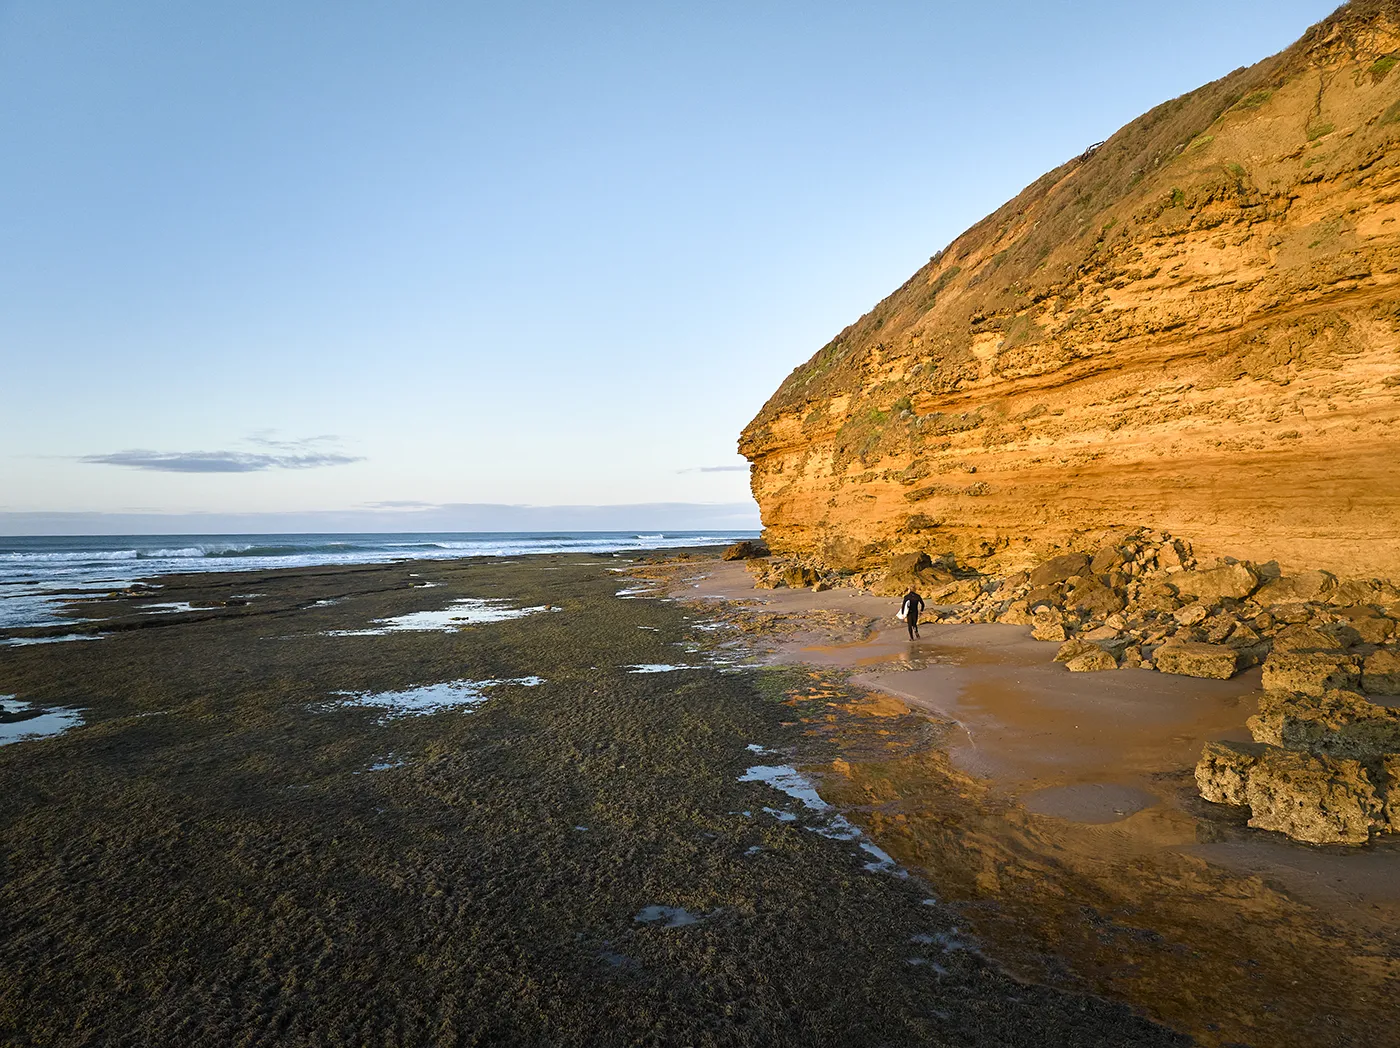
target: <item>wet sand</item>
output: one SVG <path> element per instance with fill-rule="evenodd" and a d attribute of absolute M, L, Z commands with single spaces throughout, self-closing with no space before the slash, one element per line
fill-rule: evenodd
<path fill-rule="evenodd" d="M 1136 669 L 1074 675 L 1052 661 L 1057 646 L 1034 641 L 1023 626 L 924 624 L 914 643 L 893 616 L 898 602 L 849 591 L 755 591 L 741 564 L 716 564 L 687 578 L 675 593 L 799 616 L 834 610 L 873 619 L 868 637 L 833 643 L 811 629 L 769 647 L 768 660 L 839 671 L 854 686 L 889 695 L 947 725 L 939 762 L 841 761 L 822 778 L 823 794 L 853 805 L 878 844 L 960 900 L 993 956 L 1030 976 L 1117 996 L 1210 1044 L 1400 1044 L 1382 1029 L 1400 983 L 1400 845 L 1385 840 L 1358 851 L 1308 846 L 1244 827 L 1238 813 L 1201 802 L 1191 772 L 1205 740 L 1249 738 L 1244 723 L 1256 708 L 1257 669 L 1228 681 L 1196 680 Z"/>

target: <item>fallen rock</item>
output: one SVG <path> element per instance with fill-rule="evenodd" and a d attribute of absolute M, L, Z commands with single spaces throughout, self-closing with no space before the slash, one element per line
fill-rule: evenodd
<path fill-rule="evenodd" d="M 1273 651 L 1264 662 L 1262 686 L 1267 691 L 1298 692 L 1309 695 L 1320 696 L 1332 689 L 1357 690 L 1361 684 L 1361 659 L 1357 656 L 1335 651 L 1301 652 Z"/>
<path fill-rule="evenodd" d="M 1096 645 L 1090 645 L 1091 649 L 1073 657 L 1065 662 L 1066 669 L 1072 672 L 1092 672 L 1118 669 L 1118 662 L 1111 653 Z"/>
<path fill-rule="evenodd" d="M 1255 600 L 1264 605 L 1323 601 L 1338 588 L 1336 577 L 1325 571 L 1311 571 L 1291 576 L 1284 576 L 1265 583 L 1255 595 Z"/>
<path fill-rule="evenodd" d="M 1037 567 L 1030 573 L 1028 581 L 1032 587 L 1039 587 L 1061 582 L 1084 574 L 1090 570 L 1091 560 L 1084 554 L 1072 553 L 1051 558 Z"/>
<path fill-rule="evenodd" d="M 1370 702 L 1355 693 L 1333 689 L 1318 697 L 1267 691 L 1260 699 L 1259 712 L 1246 722 L 1256 742 L 1338 758 L 1368 760 L 1400 751 L 1400 711 Z"/>
<path fill-rule="evenodd" d="M 1068 607 L 1102 617 L 1122 610 L 1126 605 L 1125 597 L 1118 591 L 1105 585 L 1096 578 L 1091 576 L 1085 578 L 1074 587 L 1065 602 Z"/>
<path fill-rule="evenodd" d="M 1068 637 L 1063 623 L 1058 621 L 1046 621 L 1038 620 L 1032 632 L 1032 639 L 1049 642 L 1064 642 Z"/>
<path fill-rule="evenodd" d="M 1328 651 L 1338 648 L 1334 638 L 1311 626 L 1300 624 L 1294 624 L 1286 627 L 1278 632 L 1273 638 L 1273 650 L 1277 652 Z"/>
<path fill-rule="evenodd" d="M 1029 612 L 1026 600 L 1014 600 L 1005 607 L 997 617 L 997 622 L 1014 625 L 1031 625 L 1036 623 L 1037 619 Z"/>
<path fill-rule="evenodd" d="M 1165 673 L 1212 679 L 1230 679 L 1239 668 L 1240 652 L 1226 645 L 1190 642 L 1184 643 L 1174 641 L 1163 645 L 1155 652 L 1154 661 L 1158 670 Z"/>
<path fill-rule="evenodd" d="M 1186 571 L 1173 576 L 1173 582 L 1181 594 L 1194 596 L 1210 605 L 1227 598 L 1244 599 L 1254 592 L 1260 581 L 1256 572 L 1243 561 L 1206 570 Z"/>
<path fill-rule="evenodd" d="M 770 556 L 770 550 L 762 541 L 744 540 L 727 547 L 722 554 L 723 561 L 747 560 Z"/>
<path fill-rule="evenodd" d="M 1086 640 L 1075 638 L 1063 643 L 1053 660 L 1057 662 L 1067 662 L 1088 652 L 1101 650 L 1098 646 Z"/>
<path fill-rule="evenodd" d="M 1384 695 L 1400 695 L 1400 650 L 1392 648 L 1382 648 L 1366 657 L 1363 664 L 1361 683 L 1362 689 L 1369 694 Z"/>
<path fill-rule="evenodd" d="M 1172 613 L 1172 617 L 1180 624 L 1189 626 L 1198 624 L 1206 619 L 1209 614 L 1209 607 L 1201 601 L 1180 608 Z"/>
<path fill-rule="evenodd" d="M 1385 827 L 1384 808 L 1364 768 L 1359 761 L 1325 757 L 1268 746 L 1247 770 L 1246 802 L 1252 811 L 1249 826 L 1281 832 L 1295 839 L 1316 844 L 1362 844 L 1368 841 L 1373 829 Z"/>
<path fill-rule="evenodd" d="M 1262 743 L 1207 742 L 1194 772 L 1201 796 L 1207 801 L 1242 806 L 1247 803 L 1248 772 L 1266 748 Z"/>

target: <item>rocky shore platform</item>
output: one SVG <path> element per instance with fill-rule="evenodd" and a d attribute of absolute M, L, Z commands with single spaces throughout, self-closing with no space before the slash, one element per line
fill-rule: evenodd
<path fill-rule="evenodd" d="M 765 653 L 813 628 L 830 644 L 864 644 L 869 617 L 841 610 L 780 617 L 720 600 L 674 601 L 629 573 L 670 573 L 676 585 L 722 562 L 700 553 L 665 564 L 583 554 L 172 576 L 104 595 L 74 595 L 65 625 L 0 634 L 0 832 L 0 1043 L 16 1046 L 365 1045 L 774 1045 L 1145 1046 L 1190 1044 L 1189 1027 L 1084 977 L 1030 977 L 987 955 L 961 908 L 962 873 L 908 847 L 855 791 L 875 768 L 944 767 L 949 724 L 851 684 L 840 669 L 772 663 Z M 978 853 L 1011 884 L 1013 865 L 979 847 L 974 807 L 949 792 L 914 822 L 947 817 L 945 843 Z M 1088 924 L 1132 949 L 1144 939 L 1099 903 Z M 1338 991 L 1343 1002 L 1370 991 L 1365 971 Z M 853 777 L 814 777 L 842 761 Z M 1260 952 L 1246 932 L 1239 962 Z M 1270 968 L 1255 992 L 1277 990 Z"/>

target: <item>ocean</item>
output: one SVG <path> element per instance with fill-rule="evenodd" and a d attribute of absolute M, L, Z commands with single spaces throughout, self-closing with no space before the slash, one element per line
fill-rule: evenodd
<path fill-rule="evenodd" d="M 0 537 L 0 629 L 54 625 L 73 621 L 57 614 L 65 597 L 120 588 L 142 578 L 175 573 L 249 570 L 339 564 L 376 563 L 405 559 L 438 559 L 568 552 L 608 552 L 725 544 L 758 535 L 750 531 L 669 531 L 651 532 L 425 533 Z"/>

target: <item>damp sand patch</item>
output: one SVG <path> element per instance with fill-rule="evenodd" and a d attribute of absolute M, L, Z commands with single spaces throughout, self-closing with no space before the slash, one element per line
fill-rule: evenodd
<path fill-rule="evenodd" d="M 380 718 L 381 722 L 408 716 L 423 715 L 452 710 L 470 709 L 485 700 L 489 689 L 504 686 L 536 687 L 544 683 L 544 679 L 536 675 L 512 679 L 456 680 L 396 691 L 374 692 L 341 691 L 333 693 L 338 698 L 320 708 L 338 708 L 346 706 L 377 708 L 384 711 Z M 377 767 L 370 770 L 385 770 Z"/>
<path fill-rule="evenodd" d="M 324 631 L 326 636 L 376 636 L 402 632 L 455 632 L 461 627 L 523 618 L 534 614 L 562 611 L 557 606 L 547 605 L 519 608 L 510 607 L 510 602 L 503 599 L 460 598 L 442 610 L 414 612 L 373 621 L 376 625 L 363 629 L 337 630 Z"/>
<path fill-rule="evenodd" d="M 1122 784 L 1109 782 L 1047 787 L 1030 792 L 1021 798 L 1022 807 L 1035 814 L 1055 817 L 1082 824 L 1107 824 L 1120 821 L 1160 803 L 1160 798 L 1144 790 Z"/>

